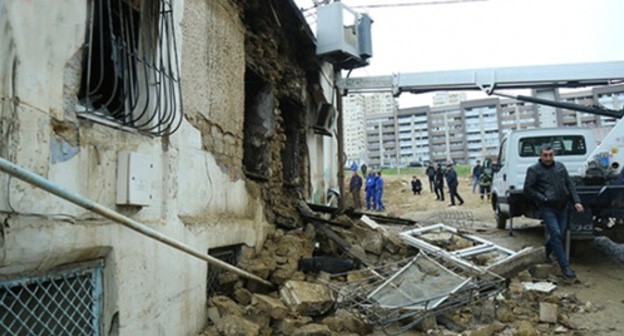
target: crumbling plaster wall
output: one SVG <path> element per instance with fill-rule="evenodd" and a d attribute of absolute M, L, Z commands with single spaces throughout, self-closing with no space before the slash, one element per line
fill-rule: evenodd
<path fill-rule="evenodd" d="M 327 185 L 337 186 L 337 165 L 334 159 L 336 151 L 336 137 L 325 137 L 314 133 L 311 128 L 315 121 L 318 104 L 322 101 L 333 102 L 331 98 L 333 75 L 330 71 L 328 76 L 319 74 L 319 67 L 322 63 L 315 56 L 315 47 L 296 18 L 289 10 L 287 1 L 272 0 L 264 2 L 249 0 L 242 2 L 242 18 L 247 29 L 245 41 L 246 68 L 273 87 L 275 129 L 266 146 L 269 170 L 267 183 L 262 184 L 262 195 L 266 202 L 266 212 L 268 220 L 289 228 L 298 224 L 294 205 L 298 198 L 315 201 L 325 200 Z M 284 178 L 284 157 L 282 153 L 293 134 L 297 134 L 299 146 L 298 150 L 299 180 L 294 184 Z M 296 120 L 300 123 L 296 131 L 288 130 L 285 120 Z M 318 90 L 324 98 L 319 100 Z M 287 29 L 283 27 L 297 27 L 297 29 Z"/>
<path fill-rule="evenodd" d="M 239 10 L 231 1 L 225 0 L 206 1 L 198 0 L 186 0 L 185 5 L 182 32 L 186 45 L 182 53 L 184 77 L 181 85 L 185 96 L 185 115 L 191 124 L 200 131 L 203 149 L 213 153 L 224 170 L 234 179 L 241 177 L 243 156 L 244 84 L 245 59 L 244 46 L 245 31 L 239 16 Z"/>
<path fill-rule="evenodd" d="M 260 247 L 267 227 L 259 188 L 241 178 L 244 57 L 244 27 L 241 23 L 238 10 L 228 1 L 173 1 L 181 61 L 184 99 L 188 120 L 176 134 L 163 139 L 125 131 L 77 118 L 74 111 L 75 95 L 79 81 L 86 26 L 86 0 L 68 0 L 57 2 L 35 1 L 0 1 L 0 95 L 0 155 L 61 185 L 119 211 L 199 250 L 241 243 Z M 108 333 L 114 313 L 119 313 L 118 335 L 187 335 L 198 331 L 205 322 L 205 294 L 206 264 L 93 214 L 0 173 L 0 212 L 2 216 L 4 239 L 0 241 L 0 275 L 11 275 L 44 270 L 63 264 L 98 257 L 106 258 L 104 333 Z M 151 185 L 154 197 L 151 206 L 142 208 L 119 207 L 115 206 L 117 154 L 121 151 L 135 151 L 149 156 L 155 163 L 155 175 Z M 210 41 L 198 46 L 196 38 Z M 200 29 L 210 26 L 211 32 Z"/>

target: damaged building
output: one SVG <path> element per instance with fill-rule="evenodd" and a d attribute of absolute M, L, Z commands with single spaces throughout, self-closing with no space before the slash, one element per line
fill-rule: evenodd
<path fill-rule="evenodd" d="M 333 66 L 317 58 L 315 39 L 298 8 L 289 0 L 254 1 L 248 0 L 92 0 L 36 1 L 0 1 L 0 156 L 54 182 L 64 188 L 95 201 L 191 247 L 234 263 L 244 247 L 260 250 L 273 225 L 285 228 L 302 226 L 294 206 L 299 199 L 319 204 L 327 201 L 327 190 L 338 185 L 338 146 L 333 125 Z M 210 291 L 213 266 L 130 230 L 4 173 L 0 174 L 0 284 L 1 334 L 142 335 L 187 335 L 199 332 L 206 324 L 206 297 Z"/>

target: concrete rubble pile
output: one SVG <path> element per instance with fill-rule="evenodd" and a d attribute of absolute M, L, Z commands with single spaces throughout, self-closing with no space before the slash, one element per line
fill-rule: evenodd
<path fill-rule="evenodd" d="M 244 247 L 238 266 L 268 280 L 276 286 L 270 288 L 248 281 L 228 272 L 222 272 L 218 277 L 219 291 L 208 300 L 209 309 L 208 326 L 200 335 L 373 335 L 396 334 L 401 328 L 381 330 L 356 311 L 343 308 L 337 303 L 338 297 L 327 285 L 333 265 L 341 272 L 346 268 L 361 268 L 379 266 L 412 257 L 418 254 L 418 250 L 405 244 L 395 235 L 366 221 L 353 220 L 345 215 L 334 220 L 342 222 L 340 226 L 316 223 L 292 230 L 275 229 L 268 236 L 262 250 L 258 252 Z M 589 303 L 583 303 L 539 278 L 545 267 L 538 265 L 532 269 L 534 276 L 526 270 L 508 279 L 508 287 L 496 296 L 422 321 L 401 335 L 490 335 L 591 334 L 575 326 L 569 317 L 572 312 L 593 311 L 601 308 Z M 353 263 L 340 263 L 347 260 Z"/>

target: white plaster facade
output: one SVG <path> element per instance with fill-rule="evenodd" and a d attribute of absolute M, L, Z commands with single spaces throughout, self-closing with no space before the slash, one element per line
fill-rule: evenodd
<path fill-rule="evenodd" d="M 270 227 L 265 218 L 263 201 L 251 182 L 243 177 L 235 177 L 216 162 L 214 154 L 205 150 L 201 132 L 185 119 L 179 131 L 166 139 L 135 133 L 77 118 L 67 97 L 74 93 L 85 39 L 87 1 L 83 0 L 48 1 L 0 1 L 0 155 L 63 186 L 133 218 L 200 251 L 241 243 L 259 249 Z M 98 258 L 104 258 L 104 305 L 102 333 L 124 335 L 194 335 L 204 326 L 206 319 L 206 263 L 111 222 L 0 172 L 0 222 L 3 226 L 0 242 L 0 276 L 6 277 L 51 269 L 60 265 Z M 183 83 L 182 95 L 188 108 L 205 108 L 201 113 L 231 134 L 242 136 L 242 120 L 244 113 L 245 28 L 236 14 L 236 1 L 173 0 L 173 5 Z M 154 161 L 154 178 L 149 186 L 153 192 L 152 206 L 140 208 L 119 207 L 115 205 L 117 171 L 117 154 L 122 151 L 134 151 L 148 156 Z M 310 163 L 310 194 L 303 196 L 321 202 L 328 187 L 335 186 L 337 165 L 335 138 L 319 136 L 308 130 L 306 138 Z M 221 36 L 203 32 L 220 40 L 211 41 L 213 47 L 224 44 L 229 57 L 214 59 L 212 51 L 198 50 L 192 37 L 194 22 L 185 17 L 191 5 L 201 12 L 194 12 L 193 19 L 201 18 L 203 25 L 225 33 Z M 75 153 L 54 164 L 51 159 L 56 143 L 68 140 L 55 131 L 53 120 L 78 125 L 72 132 L 80 141 L 69 146 Z M 115 313 L 119 317 L 117 330 L 111 330 Z M 200 88 L 186 95 L 185 89 L 198 84 Z M 332 101 L 330 94 L 325 90 L 328 101 Z M 225 153 L 236 158 L 237 153 Z"/>

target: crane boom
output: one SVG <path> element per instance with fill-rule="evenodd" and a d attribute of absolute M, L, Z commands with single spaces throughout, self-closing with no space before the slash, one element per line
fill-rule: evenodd
<path fill-rule="evenodd" d="M 443 90 L 481 90 L 490 94 L 496 89 L 517 89 L 567 87 L 577 87 L 609 84 L 615 82 L 624 80 L 624 61 L 607 62 L 527 66 L 499 68 L 489 68 L 432 72 L 423 72 L 376 76 L 349 78 L 345 79 L 338 83 L 344 93 L 391 92 L 396 96 L 403 92 L 420 93 Z"/>

